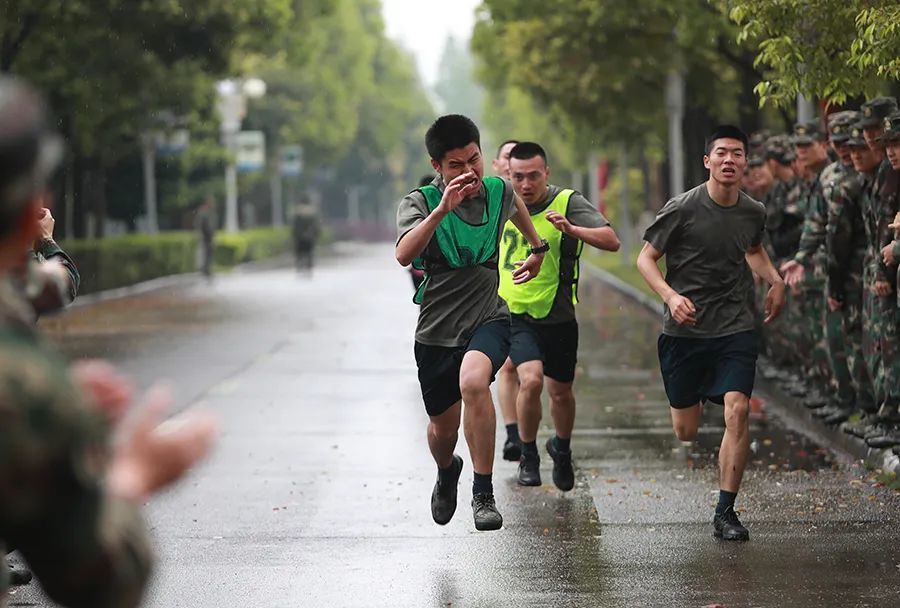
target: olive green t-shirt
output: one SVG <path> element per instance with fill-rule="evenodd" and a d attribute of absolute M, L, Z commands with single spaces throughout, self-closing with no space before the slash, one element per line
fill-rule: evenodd
<path fill-rule="evenodd" d="M 514 315 L 518 318 L 523 318 L 533 323 L 546 324 L 558 324 L 575 320 L 575 308 L 572 295 L 578 240 L 564 235 L 561 244 L 562 255 L 560 259 L 560 284 L 550 311 L 547 316 L 541 319 L 534 319 L 528 314 Z M 579 192 L 574 192 L 569 200 L 566 217 L 572 225 L 587 228 L 601 228 L 609 225 L 609 221 Z M 549 184 L 547 195 L 543 201 L 527 207 L 530 215 L 534 216 L 544 213 L 563 188 Z"/>
<path fill-rule="evenodd" d="M 424 292 L 415 337 L 416 342 L 433 346 L 454 347 L 465 346 L 477 328 L 488 322 L 510 318 L 508 308 L 498 294 L 499 276 L 496 266 L 499 254 L 499 241 L 502 229 L 492 236 L 497 240 L 497 252 L 489 262 L 493 262 L 494 269 L 480 266 L 452 270 L 431 275 Z M 414 191 L 400 201 L 397 218 L 398 242 L 430 214 L 424 195 L 418 191 Z M 461 219 L 471 224 L 482 224 L 486 208 L 486 194 L 483 186 L 476 196 L 465 199 L 453 212 Z M 504 179 L 505 188 L 500 217 L 500 228 L 516 211 L 514 192 L 510 183 Z M 441 252 L 437 240 L 434 236 L 426 247 L 425 253 L 436 256 Z M 443 193 L 444 185 L 439 175 L 432 183 Z"/>
<path fill-rule="evenodd" d="M 765 228 L 766 210 L 762 204 L 741 191 L 737 204 L 730 207 L 719 205 L 710 198 L 705 183 L 670 200 L 659 212 L 654 222 L 645 232 L 644 239 L 666 256 L 666 281 L 677 293 L 690 299 L 696 307 L 696 325 L 692 327 L 677 324 L 666 306 L 663 333 L 670 336 L 708 338 L 722 337 L 754 328 L 752 275 L 745 258 L 746 251 L 761 244 Z"/>

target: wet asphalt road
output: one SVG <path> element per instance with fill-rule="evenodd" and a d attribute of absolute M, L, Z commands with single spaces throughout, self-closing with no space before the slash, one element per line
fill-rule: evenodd
<path fill-rule="evenodd" d="M 711 537 L 711 518 L 716 496 L 716 449 L 722 433 L 721 409 L 709 409 L 702 437 L 685 447 L 672 434 L 655 355 L 658 318 L 597 282 L 582 285 L 580 366 L 575 386 L 579 407 L 573 446 L 579 480 L 575 490 L 564 495 L 552 486 L 548 456 L 542 455 L 543 488 L 518 488 L 515 464 L 497 461 L 494 489 L 506 523 L 500 532 L 476 533 L 471 520 L 471 468 L 462 437 L 459 449 L 466 459 L 456 517 L 446 528 L 432 523 L 427 505 L 435 474 L 425 440 L 425 422 L 411 349 L 415 315 L 408 276 L 394 263 L 390 246 L 343 246 L 309 278 L 283 268 L 221 276 L 211 286 L 199 283 L 77 309 L 43 324 L 67 354 L 110 357 L 144 386 L 156 378 L 168 378 L 178 393 L 178 408 L 199 403 L 219 413 L 224 431 L 215 455 L 180 486 L 151 500 L 145 511 L 161 557 L 146 607 L 438 606 L 794 606 L 900 606 L 900 497 L 857 469 L 833 464 L 836 457 L 796 432 L 778 416 L 779 407 L 760 392 L 764 418 L 753 423 L 754 454 L 738 503 L 753 540 L 744 544 L 725 544 Z M 49 606 L 34 585 L 16 591 L 11 606 Z M 539 437 L 540 445 L 551 432 L 546 426 Z"/>

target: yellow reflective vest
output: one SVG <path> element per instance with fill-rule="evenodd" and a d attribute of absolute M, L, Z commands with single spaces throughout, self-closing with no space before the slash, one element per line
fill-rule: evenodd
<path fill-rule="evenodd" d="M 546 253 L 539 273 L 535 278 L 525 284 L 517 285 L 513 283 L 512 273 L 515 269 L 515 262 L 525 260 L 530 253 L 530 245 L 511 221 L 506 222 L 502 236 L 500 248 L 500 273 L 499 294 L 506 302 L 512 314 L 526 314 L 535 319 L 542 319 L 548 316 L 552 308 L 561 280 L 571 280 L 573 284 L 572 294 L 573 302 L 577 302 L 577 284 L 579 273 L 578 259 L 583 249 L 583 243 L 578 239 L 575 256 L 576 260 L 573 277 L 560 277 L 560 266 L 563 239 L 568 237 L 554 227 L 545 215 L 547 211 L 555 211 L 565 217 L 570 199 L 574 191 L 570 189 L 560 191 L 547 208 L 541 213 L 530 217 L 540 237 L 548 241 L 550 248 Z"/>

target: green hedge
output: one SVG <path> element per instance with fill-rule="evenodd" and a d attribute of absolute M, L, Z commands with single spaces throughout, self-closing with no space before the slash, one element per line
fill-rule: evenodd
<path fill-rule="evenodd" d="M 155 236 L 147 235 L 128 235 L 100 239 L 68 241 L 60 244 L 77 264 L 82 280 L 80 293 L 84 294 L 121 287 L 164 276 L 197 271 L 198 253 L 198 235 L 193 232 L 166 232 Z M 287 228 L 279 229 L 254 229 L 235 234 L 217 233 L 213 260 L 218 267 L 229 268 L 242 263 L 271 257 L 290 250 L 290 233 Z"/>

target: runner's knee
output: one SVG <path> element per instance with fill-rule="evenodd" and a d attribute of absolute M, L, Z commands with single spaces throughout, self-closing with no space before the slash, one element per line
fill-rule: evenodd
<path fill-rule="evenodd" d="M 749 399 L 744 395 L 732 398 L 726 398 L 725 407 L 725 419 L 726 427 L 733 427 L 736 425 L 742 425 L 747 423 L 749 419 Z"/>
<path fill-rule="evenodd" d="M 535 370 L 526 370 L 519 373 L 520 391 L 532 394 L 537 393 L 539 394 L 543 389 L 543 378 L 542 374 Z"/>
<path fill-rule="evenodd" d="M 460 378 L 460 391 L 463 398 L 467 405 L 478 402 L 485 396 L 489 394 L 490 377 L 486 375 L 479 369 L 461 371 Z"/>
<path fill-rule="evenodd" d="M 699 426 L 685 423 L 677 422 L 672 425 L 676 436 L 681 441 L 691 441 L 695 440 L 698 434 L 698 427 Z"/>

